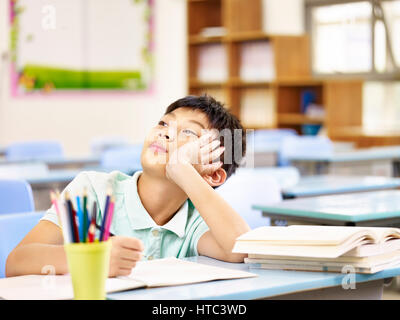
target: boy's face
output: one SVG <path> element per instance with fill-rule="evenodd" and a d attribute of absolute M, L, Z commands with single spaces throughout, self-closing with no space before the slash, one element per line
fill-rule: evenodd
<path fill-rule="evenodd" d="M 194 141 L 204 134 L 211 128 L 207 117 L 202 111 L 184 108 L 179 108 L 168 114 L 165 114 L 156 125 L 152 129 L 144 141 L 144 146 L 142 151 L 141 160 L 143 170 L 155 175 L 165 177 L 166 164 L 168 163 L 169 157 L 176 149 L 189 142 Z"/>

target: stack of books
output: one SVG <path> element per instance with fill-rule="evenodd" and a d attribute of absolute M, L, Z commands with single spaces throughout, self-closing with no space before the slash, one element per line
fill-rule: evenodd
<path fill-rule="evenodd" d="M 270 42 L 264 41 L 250 41 L 242 44 L 240 48 L 240 69 L 239 71 L 241 80 L 247 82 L 256 82 L 271 81 L 275 79 L 275 75 L 274 58 L 273 49 Z"/>
<path fill-rule="evenodd" d="M 228 72 L 227 53 L 224 46 L 221 44 L 215 44 L 205 44 L 199 47 L 198 52 L 198 60 L 197 77 L 199 81 L 204 82 L 225 82 L 228 78 Z"/>
<path fill-rule="evenodd" d="M 375 273 L 391 267 L 400 266 L 400 229 L 396 228 L 368 227 L 357 227 L 292 225 L 287 227 L 262 227 L 252 230 L 238 238 L 233 249 L 234 253 L 244 253 L 249 255 L 244 261 L 252 268 L 310 271 L 337 272 L 343 272 L 343 270 L 351 270 L 356 273 Z"/>
<path fill-rule="evenodd" d="M 272 127 L 276 124 L 275 99 L 274 94 L 272 89 L 264 89 L 260 90 L 259 88 L 253 89 L 248 88 L 243 90 L 241 95 L 240 102 L 241 107 L 240 112 L 241 121 L 244 126 L 249 128 L 254 127 L 254 128 L 261 127 Z"/>

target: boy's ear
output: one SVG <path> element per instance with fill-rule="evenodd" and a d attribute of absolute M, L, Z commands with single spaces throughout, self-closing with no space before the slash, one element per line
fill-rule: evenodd
<path fill-rule="evenodd" d="M 227 174 L 225 170 L 221 167 L 222 168 L 219 168 L 212 173 L 203 175 L 203 179 L 212 187 L 216 187 L 221 185 L 225 182 L 227 178 Z"/>

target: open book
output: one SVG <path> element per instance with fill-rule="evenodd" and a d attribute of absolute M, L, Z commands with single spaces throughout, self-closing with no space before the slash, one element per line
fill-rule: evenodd
<path fill-rule="evenodd" d="M 187 284 L 226 279 L 235 279 L 253 277 L 258 275 L 248 272 L 218 267 L 172 258 L 166 258 L 149 261 L 144 261 L 138 262 L 130 275 L 125 277 L 108 278 L 106 282 L 106 292 L 109 293 L 139 288 L 180 285 Z M 30 275 L 0 279 L 0 297 L 4 299 L 27 300 L 43 300 L 66 299 L 73 299 L 73 290 L 70 275 L 55 276 L 47 275 Z"/>
<path fill-rule="evenodd" d="M 298 226 L 295 225 L 286 227 L 261 227 L 250 231 L 237 238 L 233 252 L 238 253 L 287 256 L 297 256 L 317 258 L 336 258 L 352 250 L 359 255 L 360 248 L 373 244 L 367 250 L 370 255 L 379 254 L 392 251 L 399 248 L 400 229 L 396 228 L 364 227 L 319 226 L 310 226 L 304 225 Z"/>

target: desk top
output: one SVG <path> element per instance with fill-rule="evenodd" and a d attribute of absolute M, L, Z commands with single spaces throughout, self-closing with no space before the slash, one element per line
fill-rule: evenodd
<path fill-rule="evenodd" d="M 287 198 L 292 198 L 310 196 L 316 196 L 328 194 L 338 194 L 352 192 L 366 191 L 386 189 L 391 189 L 400 187 L 400 178 L 394 178 L 379 176 L 346 176 L 324 175 L 320 175 L 316 176 L 302 177 L 296 185 L 283 189 L 282 192 L 283 196 Z"/>
<path fill-rule="evenodd" d="M 33 174 L 25 177 L 19 177 L 24 178 L 27 182 L 33 186 L 44 184 L 61 183 L 67 183 L 73 180 L 80 172 L 85 171 L 110 172 L 114 170 L 118 170 L 124 173 L 131 175 L 139 169 L 131 168 L 116 168 L 110 169 L 112 168 L 92 167 L 94 168 L 74 169 L 69 169 L 51 170 L 46 173 L 37 174 L 37 175 Z"/>
<path fill-rule="evenodd" d="M 351 150 L 347 151 L 335 152 L 328 154 L 320 155 L 311 153 L 307 155 L 289 157 L 289 160 L 294 161 L 326 162 L 351 162 L 360 161 L 383 160 L 400 160 L 400 146 L 389 146 L 387 147 L 379 147 L 360 149 Z"/>
<path fill-rule="evenodd" d="M 400 218 L 400 190 L 386 190 L 384 191 L 378 191 L 337 195 L 324 196 L 286 200 L 280 203 L 273 205 L 267 205 L 257 204 L 253 206 L 253 209 L 260 210 L 266 213 L 284 215 L 288 216 L 331 220 L 351 222 L 358 222 L 396 218 Z"/>
<path fill-rule="evenodd" d="M 249 271 L 258 275 L 258 277 L 253 278 L 229 280 L 222 280 L 179 286 L 139 289 L 109 294 L 106 296 L 111 299 L 129 300 L 133 299 L 142 300 L 198 299 L 256 299 L 308 290 L 326 288 L 324 287 L 340 286 L 346 274 L 322 272 L 309 272 L 274 270 L 249 269 L 247 265 L 243 263 L 229 263 L 220 261 L 202 256 L 196 257 L 186 258 L 190 261 L 239 270 Z M 392 277 L 400 275 L 400 268 L 392 268 L 371 275 L 361 274 L 356 274 L 356 283 Z"/>
<path fill-rule="evenodd" d="M 89 165 L 98 165 L 100 162 L 100 156 L 83 156 L 81 157 L 59 157 L 49 158 L 30 160 L 14 160 L 0 159 L 0 164 L 12 164 L 37 163 L 44 163 L 50 166 L 59 166 L 78 165 L 82 166 Z M 0 150 L 1 152 L 1 147 Z"/>

